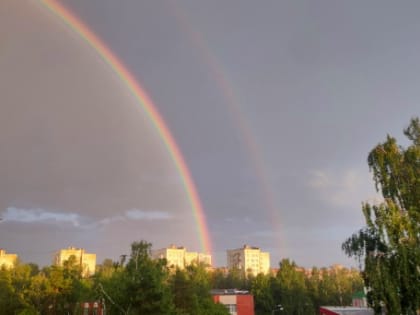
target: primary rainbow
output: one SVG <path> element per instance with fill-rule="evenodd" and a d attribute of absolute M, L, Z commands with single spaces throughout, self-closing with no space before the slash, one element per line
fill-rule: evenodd
<path fill-rule="evenodd" d="M 193 212 L 194 218 L 197 223 L 198 234 L 202 250 L 211 254 L 211 243 L 207 227 L 203 208 L 193 180 L 184 158 L 179 148 L 162 117 L 153 103 L 151 99 L 125 66 L 102 40 L 97 36 L 79 19 L 68 9 L 55 0 L 40 0 L 42 4 L 60 18 L 87 42 L 90 46 L 94 48 L 97 52 L 110 66 L 125 84 L 137 100 L 148 117 L 155 127 L 174 163 L 179 173 L 186 191 L 187 196 Z"/>

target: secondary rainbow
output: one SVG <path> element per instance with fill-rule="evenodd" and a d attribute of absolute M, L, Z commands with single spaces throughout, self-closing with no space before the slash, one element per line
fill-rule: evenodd
<path fill-rule="evenodd" d="M 55 0 L 40 0 L 42 4 L 67 24 L 72 29 L 84 39 L 110 66 L 125 84 L 139 103 L 156 129 L 175 165 L 180 175 L 196 222 L 201 246 L 204 251 L 210 253 L 212 252 L 211 243 L 206 223 L 204 211 L 195 185 L 184 158 L 175 140 L 165 122 L 150 98 L 135 78 L 124 65 L 104 42 L 67 8 Z"/>
<path fill-rule="evenodd" d="M 239 132 L 239 134 L 245 146 L 256 176 L 263 204 L 270 216 L 270 221 L 277 235 L 277 242 L 280 246 L 280 250 L 285 247 L 286 236 L 283 232 L 282 223 L 280 216 L 281 211 L 275 200 L 275 195 L 267 173 L 262 152 L 255 137 L 248 120 L 244 114 L 236 89 L 233 88 L 233 84 L 228 75 L 226 69 L 209 45 L 205 38 L 196 25 L 192 25 L 185 11 L 180 4 L 172 1 L 168 1 L 168 10 L 172 12 L 180 27 L 188 37 L 193 47 L 198 51 L 203 63 L 208 66 L 208 71 L 221 92 L 233 123 Z"/>

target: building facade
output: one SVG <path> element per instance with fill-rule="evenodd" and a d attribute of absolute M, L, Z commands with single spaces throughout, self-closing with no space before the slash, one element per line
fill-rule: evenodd
<path fill-rule="evenodd" d="M 256 247 L 252 247 L 248 245 L 244 245 L 242 248 L 227 250 L 227 265 L 229 269 L 236 268 L 242 270 L 248 274 L 256 275 L 260 273 L 264 274 L 268 274 L 270 271 L 270 254 L 267 252 L 262 252 L 260 248 Z"/>
<path fill-rule="evenodd" d="M 9 269 L 14 267 L 17 262 L 18 258 L 19 257 L 15 254 L 7 254 L 5 250 L 4 249 L 0 249 L 0 268 L 4 266 L 5 268 Z"/>
<path fill-rule="evenodd" d="M 221 289 L 219 290 L 212 290 L 211 293 L 213 297 L 214 302 L 222 304 L 228 309 L 231 315 L 254 315 L 254 300 L 252 295 L 247 291 L 242 291 L 234 289 L 230 289 L 226 290 Z"/>
<path fill-rule="evenodd" d="M 174 268 L 179 267 L 177 268 L 183 269 L 189 265 L 201 263 L 205 264 L 207 266 L 211 266 L 211 255 L 203 253 L 193 252 L 188 252 L 185 247 L 179 247 L 172 245 L 167 248 L 164 248 L 156 250 L 152 250 L 151 255 L 152 259 L 167 259 L 167 266 Z"/>
<path fill-rule="evenodd" d="M 104 301 L 95 301 L 91 302 L 83 302 L 79 304 L 78 311 L 80 311 L 76 314 L 89 315 L 104 315 L 106 314 L 106 310 L 105 306 Z"/>
<path fill-rule="evenodd" d="M 82 277 L 86 277 L 90 276 L 94 274 L 96 269 L 96 254 L 86 253 L 84 249 L 80 248 L 70 247 L 69 248 L 60 250 L 55 253 L 53 259 L 53 264 L 59 266 L 63 266 L 64 262 L 68 260 L 73 256 L 75 257 L 75 261 L 81 267 L 82 271 Z"/>

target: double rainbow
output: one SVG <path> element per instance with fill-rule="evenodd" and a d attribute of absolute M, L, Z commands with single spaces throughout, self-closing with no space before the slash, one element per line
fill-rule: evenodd
<path fill-rule="evenodd" d="M 199 240 L 203 251 L 211 254 L 211 243 L 207 227 L 203 208 L 193 180 L 184 158 L 175 140 L 165 122 L 150 98 L 135 78 L 105 43 L 85 24 L 72 13 L 71 11 L 55 0 L 40 0 L 42 4 L 63 21 L 89 44 L 102 58 L 108 64 L 124 83 L 138 102 L 156 129 L 159 136 L 162 140 L 182 180 L 197 226 Z"/>

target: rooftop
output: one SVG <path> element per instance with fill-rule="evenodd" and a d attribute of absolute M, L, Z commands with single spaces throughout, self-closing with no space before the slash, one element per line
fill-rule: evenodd
<path fill-rule="evenodd" d="M 336 314 L 345 315 L 372 315 L 374 314 L 373 309 L 368 308 L 352 307 L 343 307 L 327 306 L 323 306 L 319 308 L 321 309 L 329 311 L 330 311 Z"/>
<path fill-rule="evenodd" d="M 245 290 L 231 289 L 214 289 L 209 292 L 213 295 L 245 295 L 250 294 L 249 291 Z"/>

